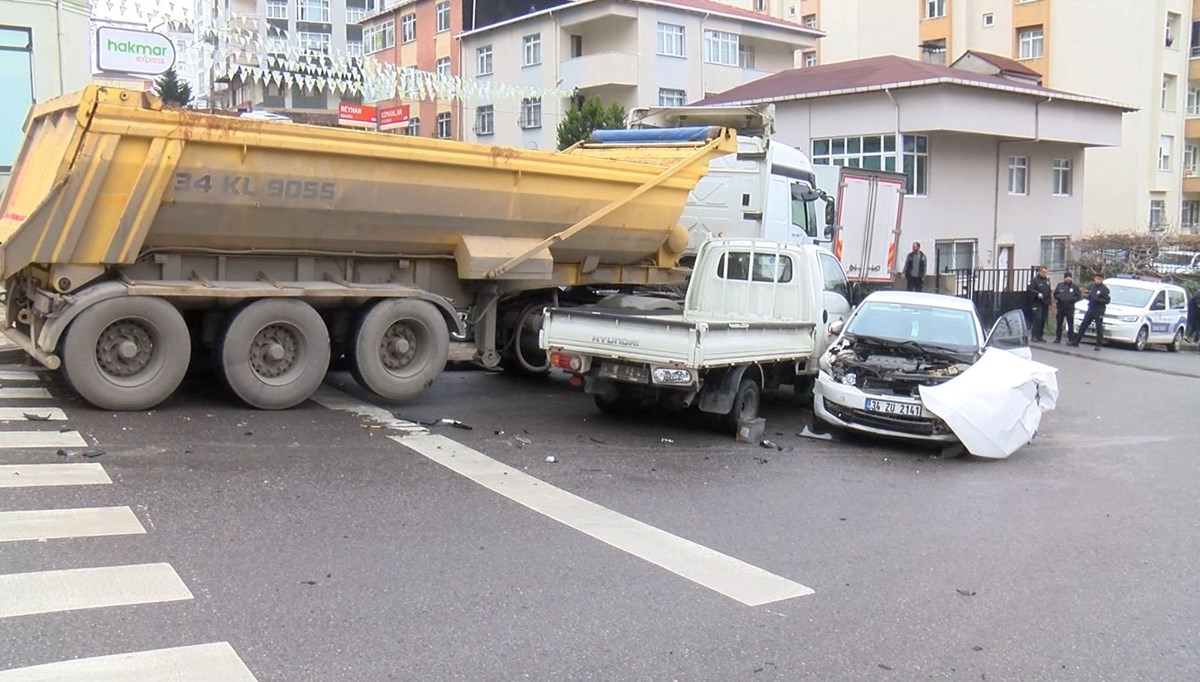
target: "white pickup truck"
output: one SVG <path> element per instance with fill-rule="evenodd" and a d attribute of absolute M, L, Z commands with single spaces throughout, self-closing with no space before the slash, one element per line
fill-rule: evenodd
<path fill-rule="evenodd" d="M 700 249 L 682 307 L 670 300 L 623 296 L 594 306 L 546 309 L 539 340 L 541 349 L 547 351 L 551 365 L 584 378 L 584 386 L 603 412 L 628 413 L 651 401 L 675 410 L 696 406 L 700 411 L 721 415 L 730 428 L 757 415 L 763 389 L 789 384 L 807 392 L 817 371 L 816 362 L 830 342 L 829 325 L 847 318 L 851 310 L 848 281 L 837 259 L 824 247 L 757 240 L 711 240 Z"/>

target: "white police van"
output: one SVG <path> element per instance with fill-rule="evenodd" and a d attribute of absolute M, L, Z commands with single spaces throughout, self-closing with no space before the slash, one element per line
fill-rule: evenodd
<path fill-rule="evenodd" d="M 1137 350 L 1144 350 L 1148 344 L 1163 344 L 1172 352 L 1179 351 L 1186 328 L 1188 303 L 1186 289 L 1172 284 L 1122 278 L 1110 278 L 1103 281 L 1111 292 L 1111 301 L 1107 307 L 1104 319 L 1104 336 L 1106 341 L 1130 344 Z M 1077 303 L 1075 311 L 1075 325 L 1078 330 L 1089 303 L 1085 300 Z M 1094 337 L 1095 329 L 1094 324 L 1086 334 Z"/>

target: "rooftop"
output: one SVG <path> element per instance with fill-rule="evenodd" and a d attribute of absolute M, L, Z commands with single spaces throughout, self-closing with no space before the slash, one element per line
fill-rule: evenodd
<path fill-rule="evenodd" d="M 1017 60 L 990 53 L 972 50 L 967 50 L 955 63 L 969 55 L 975 57 L 993 66 L 1001 72 L 1025 76 L 1041 80 L 1042 74 Z"/>

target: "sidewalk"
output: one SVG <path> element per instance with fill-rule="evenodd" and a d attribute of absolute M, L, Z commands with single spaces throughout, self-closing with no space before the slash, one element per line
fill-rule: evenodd
<path fill-rule="evenodd" d="M 1130 347 L 1105 344 L 1100 352 L 1094 351 L 1094 341 L 1086 340 L 1077 347 L 1067 346 L 1065 342 L 1061 344 L 1054 344 L 1052 340 L 1045 343 L 1036 343 L 1030 344 L 1036 357 L 1044 353 L 1073 356 L 1078 358 L 1174 376 L 1200 378 L 1200 354 L 1196 345 L 1186 343 L 1178 353 L 1172 353 L 1159 346 L 1151 346 L 1140 352 L 1134 350 Z M 1053 364 L 1051 358 L 1041 358 Z"/>

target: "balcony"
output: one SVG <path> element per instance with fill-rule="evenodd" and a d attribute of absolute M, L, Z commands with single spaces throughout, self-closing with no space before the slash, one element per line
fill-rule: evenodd
<path fill-rule="evenodd" d="M 1185 193 L 1200 193 L 1200 174 L 1194 174 L 1193 171 L 1185 170 L 1182 185 L 1182 191 Z M 1189 173 L 1193 173 L 1192 175 L 1187 174 Z"/>
<path fill-rule="evenodd" d="M 562 62 L 561 67 L 562 88 L 569 89 L 575 88 L 584 89 L 608 86 L 637 87 L 638 61 L 636 54 L 620 52 L 603 52 L 574 58 Z"/>
<path fill-rule="evenodd" d="M 1184 137 L 1189 140 L 1193 140 L 1200 139 L 1200 118 L 1189 113 L 1185 121 L 1185 133 Z"/>

